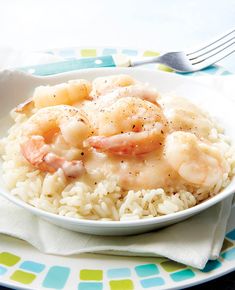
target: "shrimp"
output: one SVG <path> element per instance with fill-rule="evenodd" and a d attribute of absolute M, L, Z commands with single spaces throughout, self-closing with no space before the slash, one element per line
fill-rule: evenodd
<path fill-rule="evenodd" d="M 223 175 L 226 171 L 226 166 L 225 161 L 221 154 L 219 150 L 213 146 L 200 141 L 193 133 L 177 131 L 168 135 L 166 139 L 165 148 L 165 155 L 166 159 L 172 168 L 185 180 L 193 184 L 201 186 L 210 187 L 214 186 L 216 183 L 222 179 Z"/>
<path fill-rule="evenodd" d="M 72 105 L 78 102 L 80 102 L 86 99 L 90 99 L 89 94 L 91 90 L 91 84 L 89 81 L 82 79 L 76 80 L 71 80 L 66 83 L 63 83 L 52 86 L 46 85 L 48 86 L 40 86 L 34 89 L 33 98 L 30 98 L 16 107 L 15 111 L 19 113 L 26 113 L 34 107 L 38 109 L 50 106 L 63 105 Z"/>
<path fill-rule="evenodd" d="M 35 89 L 33 96 L 33 101 L 36 108 L 41 108 L 49 106 L 61 105 L 62 104 L 67 105 L 71 105 L 75 103 L 83 100 L 89 98 L 89 94 L 91 90 L 91 85 L 89 81 L 82 79 L 72 80 L 68 81 L 68 83 L 64 83 L 52 86 L 40 86 Z"/>
<path fill-rule="evenodd" d="M 103 104 L 107 105 L 111 104 L 118 99 L 126 97 L 130 97 L 139 98 L 150 102 L 154 104 L 158 104 L 157 102 L 160 97 L 161 96 L 157 93 L 156 89 L 151 88 L 147 85 L 139 84 L 133 84 L 135 85 L 130 85 L 126 87 L 123 87 L 116 89 L 109 93 L 103 96 L 98 97 L 102 103 Z"/>
<path fill-rule="evenodd" d="M 118 100 L 122 98 L 130 97 L 135 98 L 139 98 L 143 100 L 149 101 L 155 105 L 159 106 L 158 101 L 159 96 L 155 89 L 153 89 L 146 85 L 136 84 L 134 85 L 129 85 L 131 86 L 117 88 L 110 92 L 105 95 L 103 95 L 99 96 L 96 100 L 89 102 L 83 103 L 82 105 L 84 110 L 86 110 L 89 115 L 90 119 L 90 121 L 94 123 L 94 127 L 96 127 L 97 119 L 97 111 L 101 111 L 101 112 L 106 108 L 111 106 Z"/>
<path fill-rule="evenodd" d="M 208 116 L 201 111 L 198 107 L 186 99 L 181 97 L 171 97 L 167 96 L 158 101 L 162 106 L 165 115 L 169 122 L 171 131 L 189 131 L 197 135 L 197 136 L 201 136 L 206 138 L 210 134 L 211 130 L 214 126 L 213 123 Z"/>
<path fill-rule="evenodd" d="M 85 141 L 85 145 L 95 148 L 96 150 L 119 155 L 136 155 L 148 153 L 162 146 L 167 130 L 167 124 L 160 106 L 141 99 L 129 97 L 119 99 L 112 105 L 102 109 L 98 117 L 98 136 L 92 136 Z"/>
<path fill-rule="evenodd" d="M 93 98 L 96 98 L 109 92 L 117 88 L 122 87 L 126 87 L 135 84 L 136 82 L 133 78 L 128 75 L 122 74 L 124 75 L 116 75 L 112 76 L 100 77 L 96 78 L 92 83 L 92 90 L 90 94 Z"/>
<path fill-rule="evenodd" d="M 84 140 L 91 135 L 91 130 L 89 122 L 84 112 L 71 106 L 56 106 L 52 107 L 44 108 L 35 113 L 25 124 L 23 132 L 24 141 L 21 145 L 21 151 L 23 155 L 29 163 L 40 170 L 52 173 L 61 167 L 67 177 L 79 177 L 84 171 L 84 166 L 81 160 L 68 161 L 61 157 L 51 152 L 49 144 L 52 142 L 55 135 L 60 131 L 66 143 L 81 148 Z"/>

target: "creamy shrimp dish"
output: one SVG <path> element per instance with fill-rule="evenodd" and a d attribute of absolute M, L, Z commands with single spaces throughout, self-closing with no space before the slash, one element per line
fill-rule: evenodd
<path fill-rule="evenodd" d="M 12 110 L 11 115 L 15 123 L 9 130 L 7 136 L 0 140 L 0 152 L 2 159 L 3 180 L 11 194 L 36 207 L 55 214 L 82 219 L 99 220 L 124 220 L 150 218 L 177 212 L 191 207 L 215 195 L 228 185 L 234 173 L 234 156 L 232 147 L 222 130 L 210 116 L 186 98 L 158 94 L 156 89 L 127 75 L 115 75 L 97 78 L 90 82 L 83 79 L 75 80 L 52 86 L 42 86 L 35 88 L 32 97 Z"/>

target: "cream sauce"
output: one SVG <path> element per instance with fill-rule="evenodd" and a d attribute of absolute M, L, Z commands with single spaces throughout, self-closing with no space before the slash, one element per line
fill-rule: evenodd
<path fill-rule="evenodd" d="M 152 189 L 161 187 L 168 188 L 179 188 L 185 185 L 198 186 L 198 184 L 194 184 L 187 181 L 174 169 L 166 158 L 164 151 L 166 146 L 163 144 L 162 148 L 154 151 L 150 153 L 137 156 L 117 156 L 105 153 L 100 153 L 92 149 L 88 156 L 84 160 L 85 167 L 88 175 L 94 179 L 99 181 L 110 175 L 114 176 L 118 180 L 118 184 L 125 190 L 129 190 Z M 179 97 L 162 97 L 159 101 L 163 109 L 163 111 L 169 125 L 170 130 L 169 134 L 175 131 L 185 131 L 190 132 L 203 139 L 206 143 L 210 145 L 209 136 L 211 130 L 214 126 L 213 122 L 195 105 L 183 98 Z M 97 104 L 91 104 L 91 102 L 83 103 L 83 108 L 91 118 L 94 124 L 98 122 L 98 115 L 102 102 L 96 100 Z M 219 179 L 226 170 L 226 166 L 222 166 L 220 174 L 218 174 Z M 105 102 L 107 102 L 107 95 L 105 98 Z M 189 171 L 187 175 L 191 175 Z M 225 162 L 224 157 L 222 162 Z"/>
<path fill-rule="evenodd" d="M 124 190 L 128 190 L 132 189 L 136 190 L 143 189 L 151 189 L 168 186 L 179 186 L 184 183 L 175 170 L 174 171 L 164 157 L 162 152 L 160 153 L 156 151 L 146 155 L 132 158 L 116 156 L 116 157 L 103 153 L 99 153 L 93 150 L 84 161 L 86 170 L 88 175 L 93 177 L 94 180 L 99 181 L 111 175 L 117 179 L 118 183 Z"/>

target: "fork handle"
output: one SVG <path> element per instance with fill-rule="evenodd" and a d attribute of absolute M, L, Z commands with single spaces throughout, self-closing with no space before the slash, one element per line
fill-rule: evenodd
<path fill-rule="evenodd" d="M 136 66 L 145 65 L 143 64 L 158 63 L 162 63 L 162 57 L 160 56 L 155 56 L 153 57 L 146 57 L 142 58 L 144 57 L 139 58 L 131 59 L 130 64 L 131 67 Z"/>

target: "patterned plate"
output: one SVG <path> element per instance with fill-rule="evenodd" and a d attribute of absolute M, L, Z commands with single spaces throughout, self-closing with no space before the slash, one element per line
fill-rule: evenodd
<path fill-rule="evenodd" d="M 97 57 L 110 55 L 117 54 L 123 54 L 132 57 L 140 57 L 144 56 L 146 57 L 157 56 L 161 54 L 157 51 L 147 50 L 140 50 L 123 48 L 119 48 L 107 47 L 109 48 L 101 47 L 92 47 L 88 48 L 78 47 L 73 48 L 53 49 L 44 52 L 68 61 L 73 59 L 82 58 Z M 225 75 L 232 74 L 220 66 L 215 65 L 207 68 L 201 71 L 192 73 L 188 73 L 187 76 L 192 76 L 190 75 L 196 76 L 208 74 L 217 75 Z M 166 71 L 171 72 L 173 71 L 166 66 L 159 64 L 146 64 L 145 67 L 151 68 L 155 68 Z M 94 66 L 90 67 L 99 67 L 98 63 L 94 63 Z M 104 67 L 101 63 L 100 67 Z"/>
<path fill-rule="evenodd" d="M 43 254 L 25 242 L 20 240 L 2 235 L 0 235 L 0 284 L 10 287 L 21 289 L 58 289 L 99 290 L 122 290 L 145 289 L 180 289 L 196 285 L 223 275 L 232 271 L 235 269 L 235 207 L 233 207 L 232 213 L 230 219 L 228 230 L 220 256 L 217 260 L 209 261 L 202 271 L 186 266 L 164 258 L 128 257 L 123 257 L 93 254 L 87 254 L 65 257 Z"/>
<path fill-rule="evenodd" d="M 228 232 L 226 236 L 220 256 L 217 260 L 209 261 L 203 270 L 198 270 L 175 262 L 165 258 L 129 257 L 89 254 L 65 257 L 52 255 L 47 255 L 40 252 L 25 242 L 8 236 L 0 235 L 0 284 L 6 286 L 19 289 L 58 289 L 99 290 L 107 290 L 160 289 L 180 289 L 185 288 L 211 280 L 235 270 L 235 207 L 233 207 L 228 226 Z M 129 49 L 99 48 L 68 48 L 70 49 L 53 50 L 46 52 L 68 59 L 76 57 L 91 57 L 116 53 L 119 52 L 134 56 L 141 55 L 150 56 L 159 54 L 153 51 L 140 51 Z M 208 74 L 225 75 L 230 73 L 221 67 L 214 66 L 196 74 Z M 162 65 L 160 69 L 167 70 Z"/>

